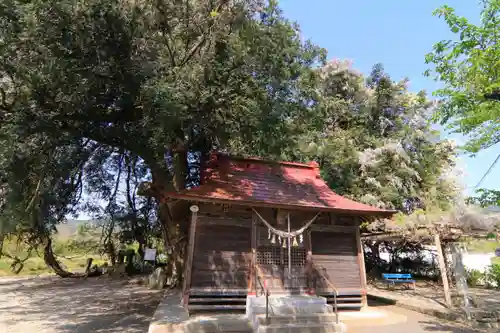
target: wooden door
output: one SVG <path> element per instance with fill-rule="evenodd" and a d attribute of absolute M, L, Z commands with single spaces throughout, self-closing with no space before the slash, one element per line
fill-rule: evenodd
<path fill-rule="evenodd" d="M 281 244 L 276 236 L 273 243 L 268 237 L 267 230 L 260 227 L 258 234 L 256 264 L 263 275 L 264 280 L 271 293 L 277 294 L 282 293 L 286 294 L 293 293 L 302 293 L 307 287 L 306 269 L 307 261 L 307 252 L 305 243 L 299 244 L 291 247 L 291 264 L 289 267 L 289 259 L 288 244 L 284 248 L 281 239 Z M 257 290 L 262 288 L 259 281 L 256 282 Z"/>

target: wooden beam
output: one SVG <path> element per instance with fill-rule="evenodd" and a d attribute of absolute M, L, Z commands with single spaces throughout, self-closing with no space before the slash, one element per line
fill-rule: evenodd
<path fill-rule="evenodd" d="M 353 233 L 356 229 L 360 229 L 356 226 L 351 226 L 331 225 L 316 225 L 313 223 L 309 228 L 313 231 L 325 231 L 330 232 L 349 233 Z"/>
<path fill-rule="evenodd" d="M 360 228 L 358 227 L 356 231 L 356 240 L 358 252 L 358 262 L 360 270 L 360 276 L 362 289 L 366 289 L 367 285 L 366 269 L 365 265 L 364 252 L 363 245 L 361 241 L 360 234 Z M 362 302 L 364 307 L 368 306 L 367 301 L 367 296 L 365 295 L 363 296 L 363 300 Z"/>
<path fill-rule="evenodd" d="M 205 215 L 200 214 L 198 218 L 198 225 L 210 225 L 233 226 L 237 226 L 242 227 L 251 228 L 252 223 L 251 220 L 247 219 L 224 218 Z"/>
<path fill-rule="evenodd" d="M 445 297 L 445 301 L 448 307 L 450 308 L 452 307 L 451 294 L 450 294 L 448 278 L 447 273 L 446 266 L 445 262 L 442 248 L 439 234 L 437 230 L 436 229 L 434 236 L 435 245 L 437 250 L 441 276 L 444 292 Z"/>
<path fill-rule="evenodd" d="M 257 294 L 256 275 L 256 264 L 257 236 L 257 218 L 258 218 L 255 213 L 256 212 L 252 212 L 252 218 L 251 241 L 251 264 L 249 280 L 249 292 L 253 292 L 253 293 Z"/>
<path fill-rule="evenodd" d="M 177 199 L 189 201 L 195 203 L 201 202 L 202 203 L 208 203 L 225 204 L 251 207 L 274 208 L 281 208 L 286 210 L 299 211 L 326 212 L 332 212 L 347 215 L 371 217 L 390 217 L 398 211 L 385 210 L 383 211 L 368 211 L 344 209 L 334 207 L 318 206 L 304 206 L 285 204 L 270 203 L 259 201 L 240 200 L 228 199 L 216 199 L 193 195 L 183 194 L 178 193 L 174 194 L 169 193 L 169 196 L 162 196 L 163 200 Z"/>
<path fill-rule="evenodd" d="M 309 293 L 313 295 L 314 293 L 315 295 L 315 287 L 313 283 L 313 269 L 312 250 L 311 231 L 310 229 L 306 231 L 306 235 L 305 239 L 307 252 L 306 262 L 307 278 L 308 283 L 307 287 L 309 288 Z"/>
<path fill-rule="evenodd" d="M 188 291 L 191 286 L 192 268 L 194 253 L 195 240 L 196 232 L 196 225 L 198 217 L 198 213 L 199 207 L 192 205 L 190 209 L 192 213 L 190 226 L 189 233 L 188 245 L 187 254 L 187 261 L 185 264 L 184 278 L 182 294 L 184 299 L 182 300 L 183 306 L 187 308 L 188 303 L 189 299 L 189 291 Z"/>

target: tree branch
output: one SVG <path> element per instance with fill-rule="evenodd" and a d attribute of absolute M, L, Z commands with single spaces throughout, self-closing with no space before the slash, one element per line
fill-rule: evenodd
<path fill-rule="evenodd" d="M 206 41 L 208 35 L 209 36 L 210 35 L 217 19 L 218 18 L 213 18 L 213 22 L 212 23 L 209 27 L 207 32 L 201 36 L 200 37 L 198 42 L 194 45 L 181 62 L 180 65 L 181 67 L 188 63 L 190 60 L 194 55 L 202 46 Z M 221 0 L 221 1 L 214 10 L 217 14 L 221 11 L 224 6 L 228 4 L 228 0 Z"/>
<path fill-rule="evenodd" d="M 163 21 L 159 23 L 162 34 L 164 41 L 166 47 L 173 67 L 177 66 L 176 65 L 176 55 L 175 51 L 172 47 L 174 43 L 173 42 L 171 38 L 171 34 L 172 30 L 170 26 L 167 22 L 168 22 L 169 18 L 164 10 L 158 2 L 156 7 L 163 17 Z"/>

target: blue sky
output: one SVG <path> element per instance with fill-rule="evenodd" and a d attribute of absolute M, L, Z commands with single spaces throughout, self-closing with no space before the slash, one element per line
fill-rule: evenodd
<path fill-rule="evenodd" d="M 427 68 L 423 57 L 431 50 L 433 44 L 443 39 L 454 39 L 454 35 L 450 32 L 442 19 L 432 16 L 433 10 L 445 4 L 455 8 L 458 14 L 468 17 L 472 22 L 477 22 L 479 17 L 479 2 L 475 0 L 354 0 L 347 1 L 330 0 L 280 0 L 280 6 L 284 11 L 286 17 L 299 23 L 304 38 L 309 39 L 328 50 L 329 58 L 351 59 L 354 67 L 367 75 L 375 63 L 382 63 L 393 79 L 398 80 L 407 76 L 410 81 L 410 89 L 415 91 L 426 90 L 430 95 L 440 84 L 421 75 Z M 476 157 L 460 156 L 459 165 L 465 172 L 463 180 L 469 194 L 500 152 L 500 144 L 480 153 Z M 500 189 L 499 164 L 483 182 L 481 187 Z M 444 136 L 453 138 L 459 143 L 465 141 L 462 136 L 442 134 Z"/>

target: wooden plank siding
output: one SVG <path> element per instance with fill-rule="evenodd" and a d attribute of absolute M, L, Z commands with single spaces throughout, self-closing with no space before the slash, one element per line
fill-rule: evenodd
<path fill-rule="evenodd" d="M 196 232 L 191 284 L 191 288 L 205 288 L 231 290 L 232 289 L 247 289 L 251 271 L 251 221 L 243 221 L 234 217 L 226 220 L 223 216 L 215 216 L 199 214 Z"/>
<path fill-rule="evenodd" d="M 356 234 L 354 230 L 352 232 L 318 231 L 311 231 L 312 258 L 314 267 L 321 271 L 322 275 L 326 278 L 339 290 L 346 289 L 352 289 L 361 290 L 362 286 Z M 318 274 L 316 274 L 316 292 L 326 291 L 330 292 L 332 291 L 325 282 L 323 282 Z"/>
<path fill-rule="evenodd" d="M 259 284 L 256 280 L 254 266 L 258 265 L 264 274 L 270 288 L 277 290 L 301 289 L 316 288 L 316 292 L 331 292 L 330 288 L 317 276 L 310 281 L 308 272 L 318 269 L 338 290 L 356 290 L 361 291 L 365 288 L 361 268 L 362 253 L 359 248 L 358 229 L 358 220 L 350 216 L 338 216 L 323 212 L 303 235 L 303 243 L 292 249 L 292 281 L 287 274 L 288 258 L 286 249 L 279 244 L 271 244 L 268 235 L 268 230 L 249 208 L 236 206 L 226 207 L 219 205 L 209 205 L 201 203 L 196 224 L 190 288 L 198 290 L 227 291 L 236 290 L 254 293 L 259 290 Z M 292 229 L 297 229 L 313 217 L 316 213 L 306 212 L 290 212 Z M 284 230 L 286 225 L 277 225 L 275 210 L 259 208 L 259 213 L 270 223 Z"/>

